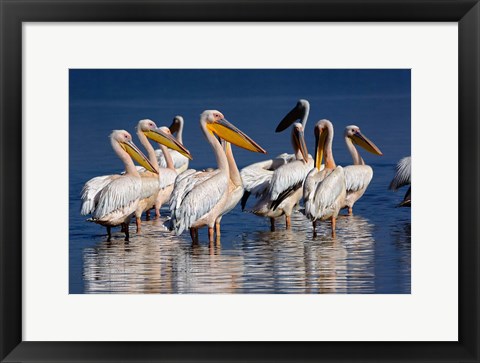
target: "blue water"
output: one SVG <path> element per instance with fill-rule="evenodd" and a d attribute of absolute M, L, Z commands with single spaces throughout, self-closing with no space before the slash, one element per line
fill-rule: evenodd
<path fill-rule="evenodd" d="M 397 161 L 410 153 L 410 70 L 70 70 L 70 197 L 69 284 L 70 293 L 411 293 L 410 208 L 395 208 L 407 190 L 394 193 L 387 189 Z M 81 187 L 91 177 L 120 172 L 123 166 L 111 149 L 108 137 L 112 129 L 125 129 L 133 134 L 138 120 L 151 117 L 158 125 L 169 125 L 174 115 L 181 114 L 185 119 L 184 143 L 194 157 L 189 167 L 200 169 L 215 166 L 215 159 L 199 128 L 198 119 L 203 109 L 219 109 L 230 122 L 244 131 L 269 152 L 268 156 L 234 148 L 234 154 L 239 168 L 290 151 L 290 130 L 279 134 L 274 133 L 275 126 L 301 97 L 310 101 L 311 109 L 305 135 L 310 154 L 314 151 L 313 126 L 318 119 L 327 118 L 333 122 L 336 131 L 333 150 L 337 165 L 348 165 L 352 163 L 342 138 L 344 126 L 355 123 L 385 154 L 379 157 L 360 150 L 365 162 L 374 168 L 374 177 L 367 191 L 354 207 L 354 216 L 338 218 L 336 239 L 329 238 L 329 223 L 322 223 L 315 239 L 312 235 L 311 225 L 299 211 L 292 218 L 292 229 L 285 232 L 283 217 L 277 223 L 277 232 L 269 232 L 269 221 L 241 211 L 239 205 L 222 219 L 221 244 L 209 247 L 205 230 L 200 230 L 200 245 L 192 246 L 187 232 L 177 238 L 161 226 L 168 215 L 168 208 L 163 208 L 161 220 L 145 221 L 142 235 L 135 235 L 133 224 L 131 241 L 127 244 L 117 228 L 111 243 L 106 243 L 105 228 L 88 222 L 79 213 Z"/>

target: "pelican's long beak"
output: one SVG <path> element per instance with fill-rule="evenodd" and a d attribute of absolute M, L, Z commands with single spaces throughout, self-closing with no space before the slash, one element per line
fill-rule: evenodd
<path fill-rule="evenodd" d="M 304 162 L 307 163 L 308 161 L 308 152 L 304 136 L 304 131 L 299 129 L 295 128 L 294 133 L 293 132 L 295 142 L 301 153 L 303 157 Z"/>
<path fill-rule="evenodd" d="M 147 170 L 154 173 L 158 174 L 158 172 L 148 159 L 132 141 L 127 141 L 125 142 L 121 142 L 120 144 L 127 153 L 136 161 Z"/>
<path fill-rule="evenodd" d="M 357 131 L 351 138 L 354 143 L 360 146 L 366 150 L 374 154 L 382 156 L 383 154 L 377 146 L 359 131 Z"/>
<path fill-rule="evenodd" d="M 275 131 L 277 133 L 282 131 L 286 129 L 302 117 L 301 107 L 297 104 L 280 122 L 277 127 Z"/>
<path fill-rule="evenodd" d="M 214 122 L 207 123 L 207 128 L 218 136 L 226 141 L 236 145 L 247 150 L 266 154 L 266 151 L 252 139 L 236 127 L 225 119 L 221 119 Z"/>
<path fill-rule="evenodd" d="M 316 149 L 315 154 L 315 167 L 319 170 L 320 170 L 323 160 L 324 147 L 326 142 L 327 132 L 320 130 L 317 127 L 315 130 L 315 141 L 316 139 L 315 146 Z"/>
<path fill-rule="evenodd" d="M 177 151 L 183 155 L 191 160 L 193 159 L 189 151 L 179 142 L 172 135 L 165 132 L 159 128 L 151 130 L 144 131 L 144 133 L 148 138 L 169 148 Z"/>

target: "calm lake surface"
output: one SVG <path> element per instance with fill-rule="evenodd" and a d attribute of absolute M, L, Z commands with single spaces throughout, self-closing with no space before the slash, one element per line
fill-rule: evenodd
<path fill-rule="evenodd" d="M 387 293 L 411 293 L 411 227 L 410 208 L 396 208 L 406 190 L 395 193 L 387 189 L 396 163 L 402 157 L 410 155 L 410 72 L 406 70 L 372 70 L 368 71 L 324 70 L 259 70 L 255 71 L 175 70 L 70 70 L 70 192 L 69 293 Z M 184 143 L 194 157 L 189 167 L 199 169 L 215 166 L 215 159 L 199 128 L 198 115 L 205 109 L 219 109 L 225 117 L 267 149 L 268 155 L 256 154 L 234 147 L 234 154 L 239 168 L 287 152 L 291 152 L 290 130 L 280 134 L 273 133 L 277 124 L 300 98 L 308 99 L 312 105 L 305 135 L 309 153 L 314 153 L 313 125 L 321 118 L 329 118 L 335 126 L 334 153 L 337 164 L 344 166 L 352 163 L 343 139 L 343 128 L 354 123 L 383 151 L 384 156 L 378 157 L 360 149 L 361 154 L 374 171 L 374 177 L 366 193 L 355 205 L 353 217 L 338 217 L 336 239 L 330 238 L 330 222 L 320 223 L 317 237 L 313 239 L 311 223 L 298 211 L 292 216 L 292 229 L 286 232 L 283 217 L 277 220 L 277 230 L 271 233 L 269 220 L 242 212 L 239 205 L 222 219 L 222 236 L 219 244 L 209 246 L 206 229 L 200 229 L 200 244 L 192 246 L 188 232 L 177 237 L 162 226 L 168 218 L 168 207 L 164 206 L 160 220 L 144 221 L 142 234 L 136 236 L 134 223 L 130 226 L 131 240 L 125 243 L 120 229 L 116 228 L 111 242 L 106 242 L 106 228 L 85 221 L 86 217 L 80 215 L 80 192 L 84 183 L 94 176 L 117 173 L 124 168 L 111 149 L 108 137 L 112 129 L 127 129 L 139 146 L 134 129 L 139 119 L 151 118 L 159 125 L 169 125 L 174 115 L 180 114 L 185 117 Z"/>

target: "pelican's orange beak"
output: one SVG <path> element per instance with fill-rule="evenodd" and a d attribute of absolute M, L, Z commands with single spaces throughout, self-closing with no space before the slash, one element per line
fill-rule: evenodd
<path fill-rule="evenodd" d="M 374 154 L 382 156 L 383 154 L 377 146 L 365 136 L 364 136 L 358 129 L 353 136 L 350 136 L 351 140 L 356 144 L 360 146 L 366 150 Z"/>
<path fill-rule="evenodd" d="M 147 170 L 154 173 L 158 174 L 158 172 L 148 159 L 132 141 L 122 141 L 124 142 L 120 142 L 121 147 L 136 161 Z"/>
<path fill-rule="evenodd" d="M 207 128 L 221 138 L 228 142 L 250 151 L 262 153 L 266 154 L 266 152 L 263 148 L 247 135 L 225 119 L 224 118 L 219 120 L 207 123 Z"/>
<path fill-rule="evenodd" d="M 175 150 L 191 160 L 193 159 L 189 151 L 177 140 L 170 134 L 164 131 L 159 128 L 151 130 L 145 131 L 144 130 L 144 134 L 149 138 L 173 150 Z"/>

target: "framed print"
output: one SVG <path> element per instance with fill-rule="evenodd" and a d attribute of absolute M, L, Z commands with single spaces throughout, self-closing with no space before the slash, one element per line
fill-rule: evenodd
<path fill-rule="evenodd" d="M 347 360 L 478 361 L 478 189 L 479 5 L 477 1 L 444 1 L 422 2 L 373 1 L 317 2 L 129 2 L 104 1 L 24 2 L 2 1 L 1 187 L 1 360 L 6 362 L 127 360 L 132 361 L 326 361 Z"/>

